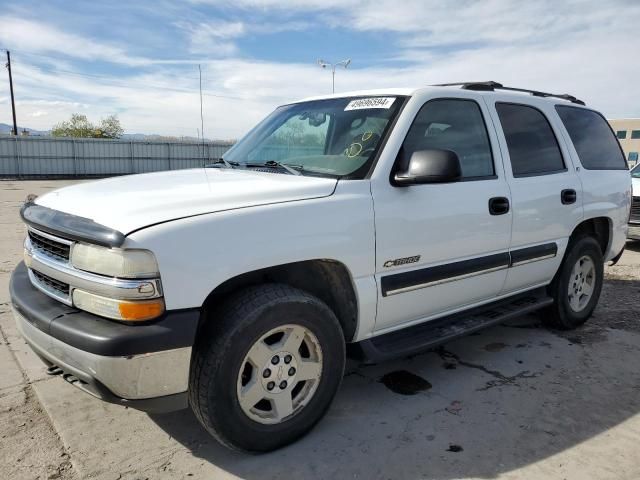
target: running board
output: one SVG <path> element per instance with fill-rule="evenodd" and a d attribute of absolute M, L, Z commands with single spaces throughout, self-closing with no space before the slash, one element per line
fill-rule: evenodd
<path fill-rule="evenodd" d="M 427 350 L 457 338 L 477 331 L 521 316 L 552 304 L 554 300 L 547 295 L 545 287 L 532 291 L 445 317 L 371 338 L 351 345 L 355 354 L 367 363 L 375 363 L 394 358 L 407 356 Z"/>

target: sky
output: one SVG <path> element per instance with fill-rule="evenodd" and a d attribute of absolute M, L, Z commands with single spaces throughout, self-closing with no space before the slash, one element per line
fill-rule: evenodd
<path fill-rule="evenodd" d="M 238 138 L 277 106 L 297 99 L 331 92 L 331 73 L 316 65 L 319 58 L 334 62 L 351 58 L 349 68 L 336 71 L 336 92 L 389 87 L 418 87 L 436 83 L 494 80 L 506 85 L 573 94 L 611 118 L 640 117 L 640 0 L 541 0 L 535 1 L 475 0 L 236 0 L 229 2 L 214 0 L 150 0 L 94 2 L 65 0 L 0 2 L 0 49 L 11 50 L 18 125 L 46 131 L 75 112 L 87 115 L 93 122 L 115 113 L 126 132 L 196 137 L 200 125 L 200 112 L 198 64 L 202 70 L 204 129 L 206 138 L 229 139 Z M 8 79 L 5 71 L 0 72 L 0 123 L 11 123 Z"/>

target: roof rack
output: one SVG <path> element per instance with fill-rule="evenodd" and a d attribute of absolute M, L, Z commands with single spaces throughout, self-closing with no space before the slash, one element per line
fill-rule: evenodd
<path fill-rule="evenodd" d="M 459 83 L 437 84 L 432 86 L 460 86 L 462 89 L 478 91 L 494 91 L 497 89 L 501 90 L 528 93 L 534 96 L 543 97 L 551 97 L 566 100 L 581 105 L 585 105 L 584 101 L 580 100 L 573 96 L 568 94 L 555 94 L 533 90 L 510 87 L 506 87 L 499 83 L 494 81 L 485 81 L 481 82 L 463 82 Z"/>

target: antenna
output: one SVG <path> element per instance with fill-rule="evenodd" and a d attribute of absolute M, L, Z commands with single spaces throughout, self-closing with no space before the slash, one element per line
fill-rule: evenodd
<path fill-rule="evenodd" d="M 202 157 L 204 160 L 205 152 L 204 129 L 203 124 L 203 108 L 202 85 L 202 77 L 201 66 L 202 65 L 198 64 L 199 74 L 199 80 L 200 102 L 200 107 L 201 125 L 200 134 L 201 132 L 202 146 Z"/>

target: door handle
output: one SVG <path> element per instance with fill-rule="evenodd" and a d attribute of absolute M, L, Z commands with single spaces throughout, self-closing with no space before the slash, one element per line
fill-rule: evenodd
<path fill-rule="evenodd" d="M 566 205 L 575 203 L 577 199 L 577 194 L 575 190 L 573 189 L 564 189 L 561 193 L 561 200 L 562 204 Z"/>
<path fill-rule="evenodd" d="M 489 200 L 489 211 L 491 215 L 501 215 L 505 214 L 509 212 L 510 206 L 508 198 L 504 197 L 494 197 Z"/>

